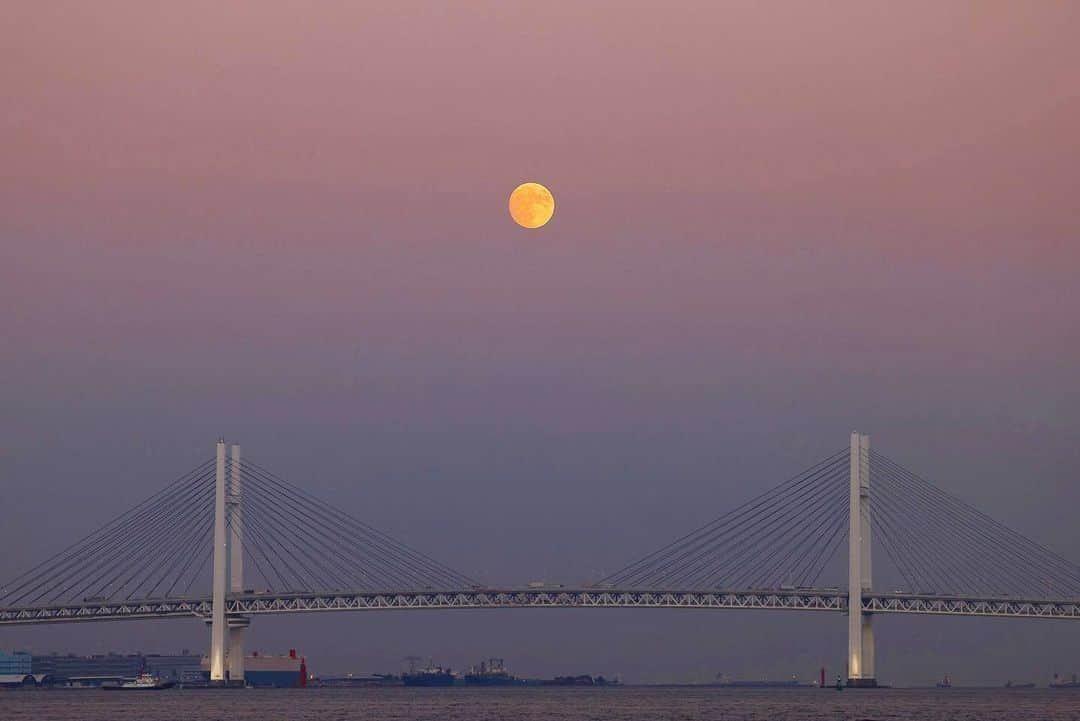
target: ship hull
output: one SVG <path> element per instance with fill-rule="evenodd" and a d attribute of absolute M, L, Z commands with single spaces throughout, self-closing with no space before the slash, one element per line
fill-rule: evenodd
<path fill-rule="evenodd" d="M 175 687 L 175 682 L 170 681 L 166 682 L 162 682 L 151 686 L 102 686 L 103 690 L 110 691 L 159 691 L 169 689 Z"/>
<path fill-rule="evenodd" d="M 465 676 L 465 684 L 468 686 L 514 686 L 523 685 L 522 681 L 515 677 L 489 678 Z"/>
<path fill-rule="evenodd" d="M 454 677 L 449 674 L 432 674 L 416 675 L 404 674 L 402 678 L 403 684 L 408 687 L 448 687 L 454 685 Z"/>

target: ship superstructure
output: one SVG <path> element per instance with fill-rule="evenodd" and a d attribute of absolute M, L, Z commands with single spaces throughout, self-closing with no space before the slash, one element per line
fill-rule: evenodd
<path fill-rule="evenodd" d="M 464 678 L 467 685 L 489 686 L 507 686 L 524 684 L 522 680 L 512 675 L 506 667 L 503 658 L 491 658 L 473 667 L 466 673 Z"/>
<path fill-rule="evenodd" d="M 431 658 L 425 668 L 417 669 L 415 665 L 416 657 L 410 657 L 410 668 L 408 672 L 402 673 L 402 681 L 405 686 L 418 687 L 442 687 L 454 685 L 456 678 L 451 669 L 436 665 Z"/>

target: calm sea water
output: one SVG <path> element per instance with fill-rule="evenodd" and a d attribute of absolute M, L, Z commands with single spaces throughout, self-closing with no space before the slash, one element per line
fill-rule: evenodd
<path fill-rule="evenodd" d="M 399 688 L 276 690 L 176 690 L 140 693 L 111 693 L 98 690 L 0 691 L 0 719 L 26 721 L 175 721 L 198 720 L 261 721 L 270 720 L 327 721 L 363 720 L 474 721 L 647 721 L 714 719 L 747 721 L 860 720 L 923 719 L 929 721 L 1080 721 L 1080 691 L 1039 689 L 1027 690 L 897 690 L 853 691 L 650 688 L 625 687 L 616 689 L 409 689 Z"/>

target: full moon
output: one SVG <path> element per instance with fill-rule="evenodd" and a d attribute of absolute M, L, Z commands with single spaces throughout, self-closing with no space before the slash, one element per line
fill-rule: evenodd
<path fill-rule="evenodd" d="M 509 198 L 509 212 L 514 221 L 523 227 L 531 229 L 539 228 L 549 222 L 554 212 L 554 199 L 552 193 L 544 186 L 538 183 L 526 182 L 514 189 Z"/>

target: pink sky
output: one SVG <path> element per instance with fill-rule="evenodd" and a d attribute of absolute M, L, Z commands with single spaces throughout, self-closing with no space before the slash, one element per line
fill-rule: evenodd
<path fill-rule="evenodd" d="M 1072 3 L 910 2 L 776 3 L 639 3 L 395 3 L 376 4 L 279 2 L 190 2 L 161 6 L 135 2 L 13 2 L 6 11 L 3 189 L 43 199 L 144 188 L 149 182 L 193 202 L 254 189 L 367 190 L 505 195 L 507 185 L 522 177 L 543 177 L 571 204 L 600 192 L 705 193 L 716 210 L 751 195 L 780 215 L 795 207 L 843 217 L 862 212 L 902 216 L 956 231 L 1005 225 L 1055 255 L 1076 226 L 1070 195 L 1077 179 L 1075 129 L 1080 108 L 1075 72 L 1080 56 L 1074 39 L 1080 12 Z M 678 214 L 664 221 L 677 230 Z"/>
<path fill-rule="evenodd" d="M 0 174 L 5 241 L 20 262 L 56 262 L 65 256 L 50 244 L 65 241 L 86 252 L 86 274 L 117 262 L 145 274 L 138 257 L 168 257 L 179 265 L 205 262 L 203 242 L 218 249 L 221 263 L 258 261 L 268 273 L 329 252 L 327 273 L 359 271 L 373 257 L 417 271 L 408 254 L 447 254 L 499 273 L 551 272 L 545 283 L 564 281 L 557 267 L 520 267 L 476 241 L 544 244 L 568 253 L 582 269 L 616 262 L 632 273 L 694 245 L 715 246 L 720 263 L 753 251 L 802 256 L 821 282 L 842 282 L 846 254 L 926 268 L 978 266 L 1071 275 L 1077 261 L 1080 99 L 1076 78 L 1080 50 L 1074 40 L 1080 11 L 1070 3 L 927 3 L 851 2 L 814 8 L 811 3 L 626 3 L 391 3 L 385 4 L 275 2 L 148 4 L 136 2 L 16 2 L 9 6 L 3 29 L 5 112 L 0 121 L 5 152 Z M 545 181 L 558 195 L 559 219 L 540 236 L 522 236 L 504 222 L 505 194 L 523 178 Z M 414 280 L 421 295 L 446 280 L 436 276 Z"/>
<path fill-rule="evenodd" d="M 704 377 L 719 365 L 898 373 L 917 382 L 961 373 L 1001 380 L 1025 367 L 1042 383 L 1080 356 L 1076 188 L 1080 186 L 1078 9 L 1070 3 L 896 3 L 858 1 L 815 8 L 810 3 L 569 3 L 370 4 L 281 2 L 148 4 L 15 2 L 1 31 L 5 49 L 0 210 L 10 357 L 81 358 L 101 352 L 119 364 L 143 365 L 158 349 L 194 364 L 199 338 L 244 357 L 259 350 L 284 369 L 295 367 L 295 348 L 319 344 L 437 366 L 445 355 L 462 358 L 462 373 L 530 373 L 546 365 L 621 369 L 613 360 L 632 353 L 668 372 Z M 507 222 L 504 199 L 511 188 L 530 178 L 554 190 L 559 208 L 551 225 L 530 235 Z"/>

